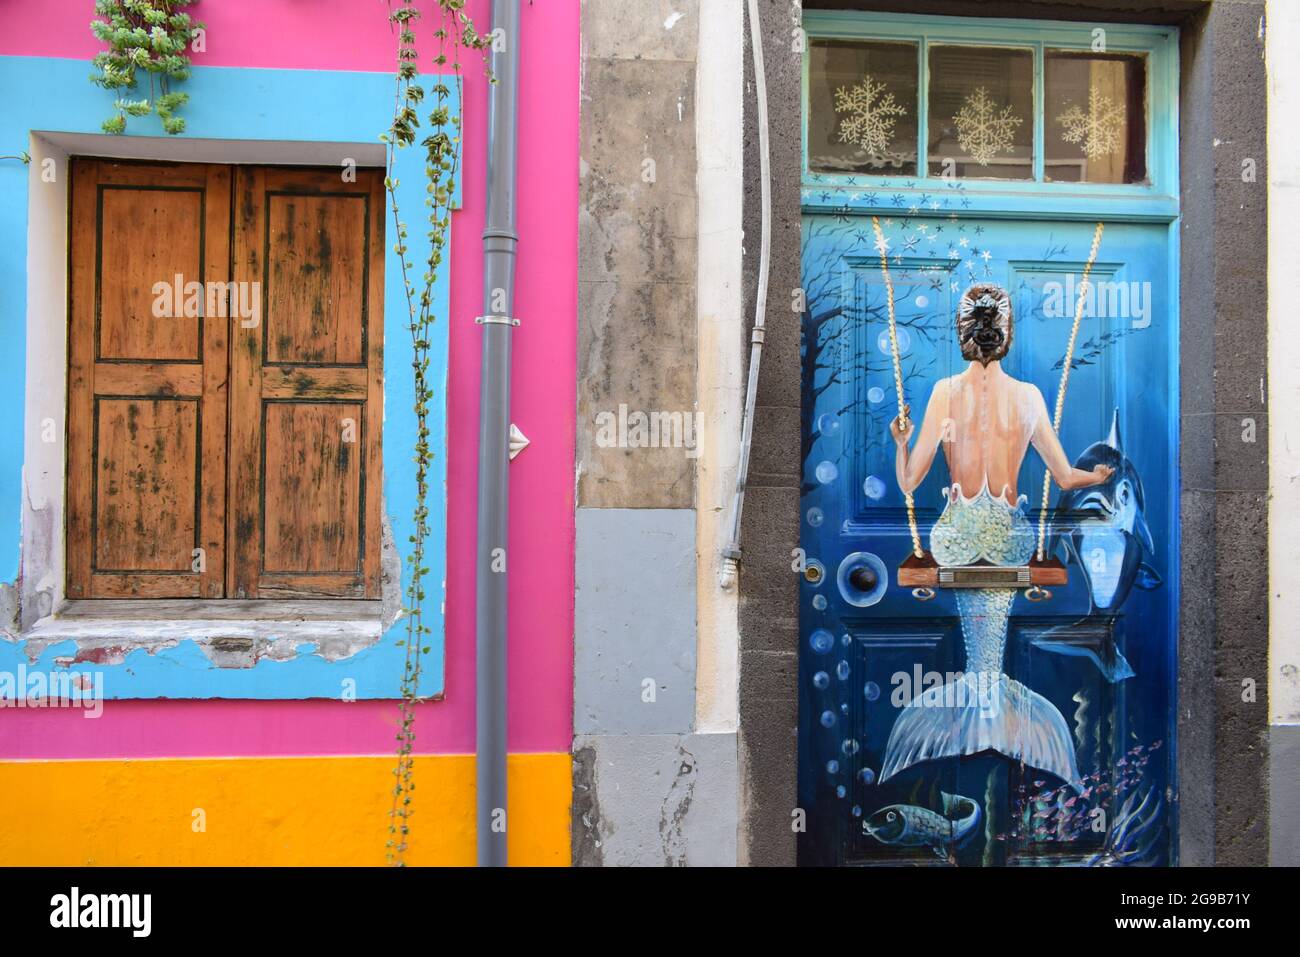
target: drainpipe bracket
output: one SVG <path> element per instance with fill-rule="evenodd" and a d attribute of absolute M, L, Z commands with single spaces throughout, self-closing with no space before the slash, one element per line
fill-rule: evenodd
<path fill-rule="evenodd" d="M 519 326 L 521 321 L 517 318 L 501 315 L 487 315 L 475 317 L 475 322 L 480 325 L 487 324 L 497 324 L 513 326 Z"/>
<path fill-rule="evenodd" d="M 508 443 L 508 458 L 512 462 L 524 449 L 530 445 L 531 441 L 514 423 L 511 423 L 509 428 Z"/>

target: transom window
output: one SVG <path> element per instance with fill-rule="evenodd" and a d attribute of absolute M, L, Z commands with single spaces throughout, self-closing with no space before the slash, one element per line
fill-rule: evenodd
<path fill-rule="evenodd" d="M 1003 30 L 998 22 L 917 17 L 911 30 L 894 18 L 880 30 L 869 15 L 818 12 L 804 17 L 809 36 L 805 61 L 805 173 L 832 184 L 844 177 L 867 186 L 877 179 L 933 179 L 1152 187 L 1154 159 L 1149 153 L 1153 107 L 1153 56 L 1170 57 L 1160 35 L 1127 27 L 1054 24 L 1031 30 Z"/>

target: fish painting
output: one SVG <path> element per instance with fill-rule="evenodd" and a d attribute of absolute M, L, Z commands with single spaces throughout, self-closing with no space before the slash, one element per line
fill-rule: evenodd
<path fill-rule="evenodd" d="M 1056 509 L 1068 522 L 1059 539 L 1067 564 L 1077 565 L 1087 585 L 1090 607 L 1086 621 L 1115 616 L 1135 586 L 1147 590 L 1159 588 L 1164 582 L 1154 566 L 1154 543 L 1145 518 L 1145 496 L 1141 478 L 1131 460 L 1124 454 L 1119 426 L 1119 409 L 1115 409 L 1108 438 L 1087 448 L 1075 463 L 1076 468 L 1088 470 L 1102 464 L 1114 470 L 1108 480 L 1099 486 L 1063 492 Z M 1089 658 L 1112 684 L 1135 675 L 1130 665 L 1111 641 L 1102 650 L 1053 638 L 1050 632 L 1034 640 L 1034 645 L 1046 651 Z"/>
<path fill-rule="evenodd" d="M 928 846 L 941 857 L 945 857 L 951 847 L 960 846 L 978 826 L 982 816 L 980 805 L 971 798 L 941 792 L 943 814 L 915 805 L 894 804 L 880 809 L 863 822 L 863 832 L 886 845 L 910 847 Z"/>

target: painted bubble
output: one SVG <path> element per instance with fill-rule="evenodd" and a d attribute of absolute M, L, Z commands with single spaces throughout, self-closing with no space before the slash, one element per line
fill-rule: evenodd
<path fill-rule="evenodd" d="M 929 299 L 924 293 L 916 296 L 914 300 L 915 304 L 918 308 L 926 308 L 929 304 Z"/>
<path fill-rule="evenodd" d="M 884 391 L 881 387 L 875 386 L 869 389 L 867 393 L 867 397 L 870 403 L 874 404 L 878 404 L 884 401 L 885 395 Z"/>
<path fill-rule="evenodd" d="M 834 463 L 828 460 L 824 460 L 815 468 L 815 478 L 822 484 L 829 484 L 835 481 L 838 477 L 838 468 Z"/>
<path fill-rule="evenodd" d="M 840 710 L 843 715 L 848 716 L 850 712 L 850 708 L 847 702 L 845 702 L 840 704 Z"/>
<path fill-rule="evenodd" d="M 860 746 L 857 740 L 852 738 L 847 738 L 842 742 L 841 749 L 846 756 L 851 756 L 857 754 L 860 749 Z"/>
<path fill-rule="evenodd" d="M 824 629 L 817 629 L 810 636 L 810 646 L 815 653 L 824 654 L 831 650 L 834 645 L 834 636 L 828 631 Z"/>
<path fill-rule="evenodd" d="M 864 480 L 863 488 L 866 495 L 873 500 L 879 500 L 885 496 L 887 489 L 885 482 L 877 476 L 871 475 Z"/>
<path fill-rule="evenodd" d="M 867 607 L 877 604 L 884 598 L 889 580 L 889 573 L 882 559 L 873 553 L 865 552 L 854 552 L 844 557 L 837 571 L 837 586 L 842 598 L 849 604 L 858 607 Z"/>
<path fill-rule="evenodd" d="M 837 760 L 832 759 L 827 762 L 826 767 L 827 773 L 833 775 L 839 772 L 840 766 Z"/>
<path fill-rule="evenodd" d="M 911 345 L 911 335 L 905 327 L 899 326 L 896 330 L 899 354 L 904 355 L 909 353 Z M 892 355 L 892 349 L 887 328 L 878 335 L 877 345 L 880 352 L 887 355 Z"/>
<path fill-rule="evenodd" d="M 879 699 L 880 695 L 880 687 L 875 681 L 867 681 L 864 687 L 864 697 L 869 701 L 875 701 Z"/>
<path fill-rule="evenodd" d="M 836 675 L 841 680 L 846 680 L 850 677 L 851 669 L 847 660 L 841 660 L 836 667 Z"/>
<path fill-rule="evenodd" d="M 817 430 L 824 437 L 834 437 L 840 431 L 841 425 L 839 417 L 830 413 L 824 413 L 817 419 Z"/>
<path fill-rule="evenodd" d="M 874 784 L 875 778 L 875 772 L 870 768 L 862 768 L 858 775 L 859 780 L 868 785 Z"/>
<path fill-rule="evenodd" d="M 852 637 L 850 634 L 846 633 L 841 636 L 841 645 L 848 648 L 852 643 Z"/>
<path fill-rule="evenodd" d="M 821 526 L 824 522 L 824 512 L 819 508 L 814 506 L 808 509 L 806 516 L 807 523 L 812 527 L 816 528 Z"/>
<path fill-rule="evenodd" d="M 833 711 L 827 710 L 822 713 L 820 719 L 820 723 L 827 728 L 833 727 L 836 722 L 836 716 Z"/>
<path fill-rule="evenodd" d="M 824 690 L 830 686 L 830 678 L 828 673 L 824 671 L 819 671 L 814 674 L 812 681 L 815 687 L 820 690 Z"/>
<path fill-rule="evenodd" d="M 818 594 L 813 597 L 812 602 L 814 608 L 820 611 L 826 609 L 828 603 L 826 598 L 824 595 Z"/>
<path fill-rule="evenodd" d="M 851 812 L 854 817 L 861 817 L 862 813 L 862 809 L 860 805 L 854 805 Z"/>
<path fill-rule="evenodd" d="M 846 797 L 847 793 L 847 788 L 843 785 L 839 785 L 836 789 L 836 793 L 837 797 L 842 798 Z"/>

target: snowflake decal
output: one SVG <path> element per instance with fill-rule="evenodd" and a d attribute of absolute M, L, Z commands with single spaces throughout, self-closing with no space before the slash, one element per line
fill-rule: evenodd
<path fill-rule="evenodd" d="M 1056 118 L 1056 123 L 1065 127 L 1062 137 L 1065 142 L 1078 144 L 1090 160 L 1111 154 L 1119 147 L 1122 132 L 1126 119 L 1126 110 L 1122 104 L 1117 104 L 1094 88 L 1090 92 L 1088 108 L 1086 112 L 1077 104 Z"/>
<path fill-rule="evenodd" d="M 906 108 L 897 102 L 894 93 L 885 94 L 886 85 L 882 82 L 875 82 L 869 75 L 864 77 L 862 82 L 850 88 L 840 87 L 835 91 L 835 112 L 849 114 L 840 120 L 839 141 L 856 145 L 876 163 L 885 158 L 894 138 L 894 129 L 898 117 L 908 114 Z"/>
<path fill-rule="evenodd" d="M 1014 115 L 1010 105 L 999 111 L 983 86 L 967 97 L 961 111 L 953 117 L 957 130 L 960 148 L 982 166 L 986 166 L 1000 153 L 1009 151 L 1013 147 L 1015 131 L 1023 122 L 1022 118 Z"/>

